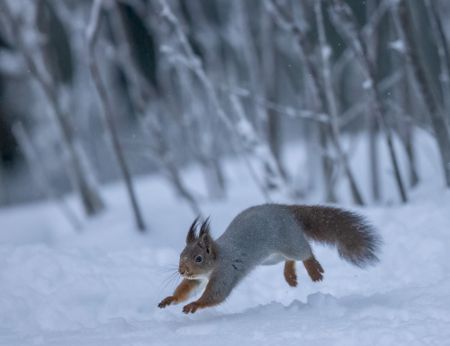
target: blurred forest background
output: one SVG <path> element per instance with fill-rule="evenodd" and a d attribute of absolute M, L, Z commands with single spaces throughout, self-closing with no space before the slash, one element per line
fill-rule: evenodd
<path fill-rule="evenodd" d="M 427 133 L 434 141 L 440 156 L 435 178 L 450 188 L 450 20 L 450 2 L 443 0 L 307 0 L 301 1 L 277 0 L 1 0 L 0 9 L 0 207 L 46 198 L 54 200 L 65 208 L 64 196 L 72 192 L 79 197 L 87 216 L 95 215 L 106 208 L 100 185 L 119 179 L 124 182 L 139 230 L 145 228 L 135 191 L 136 176 L 152 173 L 163 174 L 174 190 L 197 214 L 201 213 L 199 199 L 224 199 L 227 195 L 227 173 L 222 167 L 228 158 L 239 158 L 267 200 L 274 194 L 282 194 L 292 200 L 304 199 L 319 187 L 323 202 L 340 202 L 336 187 L 341 180 L 345 182 L 353 202 L 358 205 L 385 203 L 380 176 L 381 164 L 389 165 L 399 202 L 407 202 L 410 190 L 422 179 L 416 156 L 416 133 Z M 201 168 L 208 194 L 202 197 L 183 175 L 183 168 L 194 164 Z M 356 137 L 363 139 L 368 149 L 364 161 L 349 163 Z M 302 147 L 308 158 L 303 162 L 286 162 L 285 149 L 293 145 Z M 380 142 L 388 149 L 387 155 L 380 155 Z"/>

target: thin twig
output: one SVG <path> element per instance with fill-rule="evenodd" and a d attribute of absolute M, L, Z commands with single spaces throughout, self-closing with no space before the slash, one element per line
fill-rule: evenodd
<path fill-rule="evenodd" d="M 118 135 L 114 119 L 115 118 L 113 108 L 108 97 L 107 89 L 102 80 L 98 63 L 95 57 L 95 48 L 98 37 L 99 30 L 102 4 L 102 0 L 95 0 L 91 12 L 91 18 L 86 33 L 88 43 L 89 57 L 89 65 L 93 81 L 101 101 L 102 112 L 104 120 L 107 126 L 109 135 L 113 149 L 115 155 L 123 178 L 134 215 L 137 227 L 143 233 L 146 229 L 145 224 L 135 192 L 132 179 Z"/>

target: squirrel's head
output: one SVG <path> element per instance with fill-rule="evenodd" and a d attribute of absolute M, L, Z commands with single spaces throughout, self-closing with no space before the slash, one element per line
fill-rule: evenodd
<path fill-rule="evenodd" d="M 204 277 L 207 277 L 214 268 L 217 253 L 216 250 L 215 244 L 210 234 L 209 223 L 209 219 L 206 219 L 201 225 L 199 233 L 197 236 L 198 217 L 196 218 L 190 228 L 186 238 L 186 246 L 180 256 L 179 271 L 182 276 L 188 279 L 196 279 Z"/>

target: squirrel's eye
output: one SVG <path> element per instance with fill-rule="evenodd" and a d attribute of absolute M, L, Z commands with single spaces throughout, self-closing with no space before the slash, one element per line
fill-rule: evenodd
<path fill-rule="evenodd" d="M 199 263 L 203 261 L 203 260 L 202 256 L 199 255 L 195 257 L 195 262 Z"/>

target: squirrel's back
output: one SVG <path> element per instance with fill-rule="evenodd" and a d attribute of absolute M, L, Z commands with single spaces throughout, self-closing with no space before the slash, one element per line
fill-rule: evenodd
<path fill-rule="evenodd" d="M 275 253 L 288 254 L 293 252 L 302 254 L 301 257 L 308 258 L 311 254 L 311 250 L 302 230 L 291 211 L 285 205 L 275 204 L 265 204 L 252 207 L 243 211 L 235 217 L 226 230 L 217 240 L 218 245 L 227 252 L 232 252 L 234 257 L 238 251 L 240 256 L 259 263 Z"/>
<path fill-rule="evenodd" d="M 363 217 L 355 213 L 334 207 L 322 206 L 289 205 L 275 204 L 265 204 L 246 209 L 235 217 L 222 236 L 217 240 L 218 244 L 234 251 L 240 251 L 241 254 L 259 261 L 275 253 L 280 253 L 286 255 L 292 254 L 293 259 L 298 259 L 308 258 L 312 253 L 307 239 L 324 243 L 328 245 L 335 245 L 340 256 L 354 265 L 361 267 L 378 261 L 377 253 L 381 240 L 372 227 Z"/>

